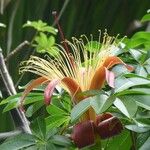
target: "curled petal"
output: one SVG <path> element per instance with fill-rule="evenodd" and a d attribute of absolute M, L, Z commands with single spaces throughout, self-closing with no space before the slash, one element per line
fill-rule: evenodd
<path fill-rule="evenodd" d="M 115 76 L 113 72 L 108 70 L 109 69 L 105 68 L 106 80 L 109 86 L 113 88 L 115 87 L 114 84 L 115 80 Z"/>
<path fill-rule="evenodd" d="M 126 64 L 119 58 L 115 56 L 111 56 L 109 57 L 104 61 L 103 65 L 99 67 L 97 71 L 95 73 L 91 81 L 90 90 L 94 90 L 102 88 L 103 84 L 104 84 L 105 80 L 108 80 L 108 76 L 107 73 L 109 72 L 106 72 L 106 68 L 109 69 L 115 65 L 120 64 L 126 65 L 125 66 L 129 71 L 133 71 L 134 69 L 133 67 Z M 114 76 L 112 72 L 110 73 L 109 74 L 109 78 L 112 78 L 110 79 L 112 80 L 109 79 L 108 84 L 112 87 L 114 87 L 114 82 L 113 84 Z"/>
<path fill-rule="evenodd" d="M 102 120 L 104 121 L 99 122 L 96 128 L 97 130 L 97 132 L 102 139 L 110 138 L 110 137 L 120 134 L 123 129 L 123 127 L 121 122 L 117 117 L 113 116 L 112 116 L 109 114 L 103 114 L 105 115 L 104 118 L 100 118 L 105 120 Z"/>
<path fill-rule="evenodd" d="M 103 65 L 104 66 L 108 69 L 114 66 L 114 65 L 121 64 L 125 65 L 125 66 L 129 71 L 133 71 L 135 69 L 133 67 L 126 64 L 118 57 L 114 56 L 109 56 L 111 57 L 108 57 L 105 61 Z"/>
<path fill-rule="evenodd" d="M 69 91 L 71 95 L 73 98 L 75 104 L 79 102 L 85 98 L 83 95 L 79 94 L 80 92 L 81 94 L 81 89 L 79 85 L 80 84 L 76 84 L 78 83 L 71 78 L 67 77 L 66 77 L 62 79 L 62 82 L 66 87 Z M 81 117 L 80 120 L 82 121 L 89 120 L 89 114 L 87 110 Z"/>
<path fill-rule="evenodd" d="M 105 81 L 105 67 L 103 66 L 101 66 L 95 73 L 91 81 L 90 90 L 94 90 L 102 88 L 103 85 Z"/>
<path fill-rule="evenodd" d="M 73 96 L 76 104 L 77 103 L 81 100 L 85 98 L 82 96 L 79 97 L 78 95 L 81 91 L 81 89 L 79 85 L 80 84 L 76 84 L 78 83 L 72 79 L 68 77 L 66 77 L 62 79 L 62 81 L 67 88 L 71 94 L 72 98 Z"/>
<path fill-rule="evenodd" d="M 95 140 L 94 131 L 94 122 L 89 120 L 88 121 L 79 123 L 78 124 L 74 126 L 73 131 L 73 132 L 72 136 L 71 136 L 74 142 L 77 146 L 79 148 L 81 148 L 94 144 L 94 138 Z"/>
<path fill-rule="evenodd" d="M 54 90 L 56 86 L 60 81 L 56 79 L 55 79 L 51 81 L 47 86 L 44 91 L 44 96 L 45 104 L 48 105 L 50 104 L 52 95 Z"/>
<path fill-rule="evenodd" d="M 20 107 L 23 111 L 23 104 L 25 97 L 29 94 L 32 89 L 33 91 L 33 88 L 35 88 L 41 84 L 48 81 L 49 80 L 44 77 L 40 77 L 36 79 L 32 81 L 31 80 L 31 84 L 30 82 L 29 84 L 25 90 L 24 91 L 21 97 L 20 103 Z"/>

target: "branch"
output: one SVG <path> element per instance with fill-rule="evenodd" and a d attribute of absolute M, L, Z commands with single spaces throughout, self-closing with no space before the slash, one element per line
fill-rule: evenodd
<path fill-rule="evenodd" d="M 0 133 L 0 139 L 5 139 L 9 137 L 15 136 L 23 132 L 20 130 L 16 130 L 8 132 Z"/>
<path fill-rule="evenodd" d="M 59 14 L 57 18 L 57 21 L 59 21 L 61 17 L 67 6 L 69 2 L 69 0 L 65 0 L 65 1 Z M 51 25 L 54 26 L 56 25 L 56 21 L 53 21 L 55 22 Z"/>
<path fill-rule="evenodd" d="M 0 72 L 4 83 L 6 87 L 7 91 L 9 95 L 15 95 L 17 93 L 14 87 L 13 81 L 12 80 L 7 69 L 6 65 L 4 61 L 4 58 L 2 53 L 2 49 L 0 49 Z M 12 111 L 11 109 L 11 114 L 13 119 L 16 126 L 21 128 L 23 132 L 27 133 L 31 133 L 31 130 L 30 130 L 28 121 L 25 116 L 24 112 L 23 112 L 19 109 L 13 109 Z"/>
<path fill-rule="evenodd" d="M 24 47 L 30 44 L 28 41 L 25 41 L 23 42 L 19 45 L 11 52 L 10 52 L 6 58 L 5 57 L 5 62 L 6 62 L 14 55 L 18 52 Z"/>
<path fill-rule="evenodd" d="M 136 145 L 136 141 L 135 137 L 136 139 L 135 134 L 133 131 L 130 131 L 132 143 L 132 148 L 130 149 L 135 150 L 137 150 Z"/>

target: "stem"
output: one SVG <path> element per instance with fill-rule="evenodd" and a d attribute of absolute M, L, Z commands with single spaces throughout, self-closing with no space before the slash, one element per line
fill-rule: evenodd
<path fill-rule="evenodd" d="M 101 145 L 102 147 L 101 143 L 101 139 L 99 138 L 97 138 L 95 146 L 93 146 L 93 150 L 101 150 L 102 149 Z"/>
<path fill-rule="evenodd" d="M 25 73 L 26 72 L 22 73 L 18 80 L 17 81 L 15 85 L 15 87 L 16 89 L 22 79 Z M 38 34 L 37 30 L 31 41 L 30 43 L 29 41 L 29 44 L 31 47 L 35 39 Z M 35 52 L 35 48 L 31 54 L 32 56 Z M 27 55 L 24 57 L 25 58 Z"/>
<path fill-rule="evenodd" d="M 16 130 L 8 132 L 0 133 L 0 139 L 4 139 L 10 137 L 15 136 L 23 132 L 20 130 Z"/>
<path fill-rule="evenodd" d="M 67 6 L 69 2 L 69 0 L 65 0 L 65 1 L 59 14 L 57 18 L 58 22 L 59 21 L 61 17 Z M 51 25 L 54 26 L 56 25 L 56 21 L 53 21 L 55 22 Z"/>
<path fill-rule="evenodd" d="M 16 47 L 13 51 L 9 53 L 7 57 L 5 58 L 5 62 L 9 62 L 7 61 L 14 55 L 21 50 L 22 50 L 23 46 L 24 48 L 25 46 L 31 44 L 27 41 L 25 41 L 23 42 Z"/>
<path fill-rule="evenodd" d="M 101 150 L 102 149 L 101 144 L 101 140 L 97 134 L 96 136 L 95 143 L 96 144 L 92 146 L 87 150 Z"/>
<path fill-rule="evenodd" d="M 2 77 L 4 83 L 6 87 L 7 91 L 9 95 L 13 95 L 17 94 L 17 93 L 14 86 L 13 82 L 10 76 L 5 63 L 4 60 L 3 54 L 2 53 L 2 49 L 0 49 L 0 73 Z M 31 133 L 31 130 L 30 130 L 27 118 L 25 116 L 24 112 L 23 112 L 20 110 L 16 108 L 16 109 L 11 110 L 11 114 L 13 119 L 16 126 L 21 128 L 23 132 L 27 133 Z"/>
<path fill-rule="evenodd" d="M 136 138 L 135 140 L 136 136 L 135 138 L 135 133 L 132 131 L 130 131 L 132 142 L 132 150 L 137 150 L 136 145 Z"/>
<path fill-rule="evenodd" d="M 68 55 L 70 53 L 66 42 L 65 41 L 65 37 L 61 27 L 58 20 L 57 12 L 55 11 L 53 11 L 52 14 L 54 16 L 55 22 L 57 25 L 58 29 L 60 33 L 60 36 L 63 42 L 63 46 L 67 53 Z"/>
<path fill-rule="evenodd" d="M 70 53 L 67 42 L 65 41 L 65 37 L 61 27 L 58 20 L 57 12 L 55 11 L 53 11 L 52 14 L 54 17 L 56 25 L 57 23 L 58 30 L 60 34 L 61 40 L 64 42 L 62 43 L 65 50 L 68 56 L 69 56 L 70 62 L 71 63 L 73 68 L 75 68 L 76 67 L 74 61 L 73 57 L 72 57 L 69 55 Z"/>

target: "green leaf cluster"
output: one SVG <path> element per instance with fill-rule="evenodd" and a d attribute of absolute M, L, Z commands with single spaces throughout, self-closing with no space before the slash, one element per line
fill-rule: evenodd
<path fill-rule="evenodd" d="M 53 37 L 57 34 L 58 30 L 51 26 L 50 26 L 46 23 L 41 20 L 37 20 L 39 21 L 27 21 L 27 23 L 23 25 L 23 27 L 27 27 L 34 28 L 36 31 L 36 33 L 31 43 L 33 47 L 35 47 L 37 53 L 48 53 L 52 56 L 54 57 L 58 55 L 59 54 L 58 52 L 58 48 L 55 44 L 55 37 Z"/>

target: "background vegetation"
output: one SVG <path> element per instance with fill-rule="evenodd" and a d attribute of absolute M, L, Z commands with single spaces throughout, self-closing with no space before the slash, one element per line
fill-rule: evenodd
<path fill-rule="evenodd" d="M 140 0 L 112 0 L 114 1 L 106 0 L 33 0 L 35 1 L 27 0 L 1 0 L 0 3 L 1 13 L 0 18 L 0 22 L 5 24 L 7 28 L 0 28 L 0 45 L 3 51 L 5 58 L 12 51 L 21 43 L 26 40 L 31 41 L 35 34 L 34 30 L 27 28 L 22 28 L 23 24 L 25 24 L 28 20 L 32 21 L 41 19 L 42 20 L 50 25 L 54 25 L 54 18 L 52 15 L 52 10 L 56 10 L 61 13 L 60 19 L 60 23 L 63 29 L 66 38 L 69 39 L 73 36 L 78 36 L 85 33 L 88 35 L 92 33 L 95 37 L 99 36 L 97 30 L 100 29 L 103 31 L 104 29 L 108 29 L 108 33 L 115 35 L 119 34 L 124 35 L 131 37 L 135 32 L 148 29 L 148 23 L 140 23 L 139 21 L 149 8 L 150 4 L 149 0 L 142 1 Z M 27 59 L 30 54 L 34 52 L 34 49 L 27 46 L 18 53 L 11 58 L 7 63 L 9 70 L 13 80 L 16 85 L 16 89 L 18 84 L 23 85 L 33 78 L 33 77 L 25 74 L 21 79 L 18 72 L 18 68 L 21 61 Z M 1 106 L 0 115 L 0 120 L 1 124 L 0 127 L 0 131 L 8 131 L 13 128 L 12 122 L 9 113 L 5 113 L 1 115 L 3 109 Z M 0 77 L 0 91 L 4 94 L 0 97 L 6 98 L 7 96 L 3 83 Z M 59 43 L 61 38 L 57 35 L 56 39 Z"/>

